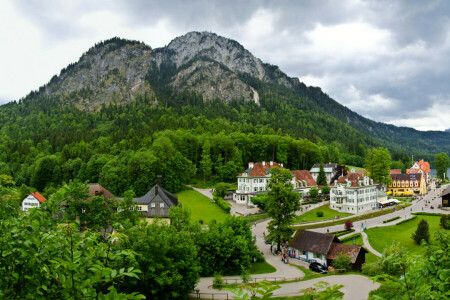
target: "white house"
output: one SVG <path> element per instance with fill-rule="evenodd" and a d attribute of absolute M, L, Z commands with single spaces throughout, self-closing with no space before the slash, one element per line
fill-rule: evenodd
<path fill-rule="evenodd" d="M 267 186 L 270 181 L 270 168 L 275 167 L 283 168 L 283 164 L 280 164 L 272 161 L 268 162 L 262 161 L 264 162 L 258 163 L 249 162 L 248 167 L 244 172 L 238 175 L 237 179 L 238 185 L 237 189 L 233 195 L 233 200 L 238 203 L 245 204 L 252 206 L 251 198 L 258 194 L 267 192 Z"/>
<path fill-rule="evenodd" d="M 327 184 L 330 184 L 332 179 L 337 173 L 338 172 L 337 170 L 338 164 L 336 163 L 330 163 L 326 164 L 323 164 L 323 167 L 326 177 Z M 317 182 L 317 178 L 319 174 L 321 164 L 314 164 L 310 171 L 311 174 L 314 180 Z"/>
<path fill-rule="evenodd" d="M 372 179 L 359 173 L 355 173 L 353 169 L 349 174 L 338 179 L 337 181 L 330 185 L 330 208 L 341 212 L 358 213 L 371 210 L 377 208 L 377 188 Z"/>
<path fill-rule="evenodd" d="M 40 207 L 42 202 L 46 201 L 45 197 L 43 197 L 39 192 L 35 192 L 30 194 L 22 201 L 22 209 L 23 211 L 27 211 L 31 208 Z"/>

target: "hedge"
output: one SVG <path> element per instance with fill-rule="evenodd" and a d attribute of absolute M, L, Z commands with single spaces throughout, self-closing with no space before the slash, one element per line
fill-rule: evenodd
<path fill-rule="evenodd" d="M 362 234 L 359 233 L 352 235 L 348 237 L 341 239 L 340 240 L 341 243 L 344 243 L 353 239 L 353 237 L 357 237 L 361 235 Z"/>
<path fill-rule="evenodd" d="M 411 213 L 414 215 L 424 215 L 437 216 L 441 216 L 445 214 L 440 213 L 435 213 L 421 212 L 417 212 L 415 213 Z"/>
<path fill-rule="evenodd" d="M 224 200 L 223 198 L 219 197 L 214 197 L 215 203 L 218 204 L 219 207 L 225 211 L 225 212 L 230 213 L 231 209 L 231 204 Z"/>
<path fill-rule="evenodd" d="M 340 236 L 348 234 L 355 231 L 355 229 L 350 229 L 352 230 L 344 230 L 332 232 L 328 233 L 330 234 L 334 234 L 338 237 L 340 237 Z"/>
<path fill-rule="evenodd" d="M 401 218 L 402 217 L 398 216 L 384 221 L 382 222 L 384 223 L 388 223 L 396 220 Z"/>
<path fill-rule="evenodd" d="M 399 225 L 415 219 L 416 218 L 418 217 L 416 216 L 412 216 L 414 217 L 404 220 L 403 220 L 395 224 L 395 225 Z"/>
<path fill-rule="evenodd" d="M 297 226 L 292 226 L 296 230 L 301 230 L 319 228 L 333 226 L 343 224 L 348 220 L 352 222 L 356 222 L 362 220 L 374 218 L 383 215 L 388 214 L 394 212 L 390 209 L 385 209 L 382 211 L 377 211 L 362 215 L 341 219 L 334 221 L 323 223 L 310 224 Z M 396 208 L 398 209 L 404 207 L 408 207 L 412 205 L 410 204 L 403 204 L 405 205 L 400 205 Z"/>

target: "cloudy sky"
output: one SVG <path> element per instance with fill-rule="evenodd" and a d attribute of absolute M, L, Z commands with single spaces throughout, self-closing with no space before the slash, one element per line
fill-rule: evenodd
<path fill-rule="evenodd" d="M 81 54 L 97 42 L 115 36 L 143 41 L 154 48 L 166 45 L 174 38 L 189 31 L 210 31 L 234 39 L 264 61 L 278 66 L 291 77 L 298 77 L 308 85 L 318 86 L 334 99 L 364 116 L 378 121 L 425 130 L 442 130 L 450 127 L 450 1 L 319 1 L 261 1 L 219 1 L 205 0 L 201 1 L 97 0 L 54 0 L 1 0 L 0 8 L 0 104 L 23 97 L 29 92 L 48 82 L 50 78 L 68 64 L 77 61 Z"/>

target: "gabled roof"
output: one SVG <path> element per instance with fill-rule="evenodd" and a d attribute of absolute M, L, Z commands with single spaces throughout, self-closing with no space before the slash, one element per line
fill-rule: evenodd
<path fill-rule="evenodd" d="M 324 168 L 335 168 L 339 165 L 336 163 L 330 163 L 326 164 L 323 164 L 322 163 L 323 167 Z M 314 164 L 313 167 L 314 168 L 320 168 L 320 165 L 322 164 L 318 164 Z"/>
<path fill-rule="evenodd" d="M 44 203 L 42 202 L 46 201 L 46 198 L 43 196 L 38 192 L 35 192 L 30 194 L 33 195 L 40 203 Z"/>
<path fill-rule="evenodd" d="M 411 181 L 411 178 L 413 181 L 417 181 L 419 186 L 420 186 L 422 177 L 422 174 L 420 173 L 412 173 L 410 174 L 392 174 L 390 175 L 393 181 L 407 181 L 407 182 Z"/>
<path fill-rule="evenodd" d="M 401 169 L 391 169 L 389 170 L 390 174 L 401 174 Z"/>
<path fill-rule="evenodd" d="M 429 173 L 430 173 L 430 166 L 429 162 L 425 161 L 422 158 L 418 163 L 419 166 L 424 172 Z"/>
<path fill-rule="evenodd" d="M 89 194 L 92 196 L 87 200 L 91 200 L 93 196 L 101 196 L 103 195 L 105 199 L 107 199 L 118 198 L 115 196 L 109 191 L 99 184 L 97 183 L 91 183 L 87 186 L 89 186 Z"/>
<path fill-rule="evenodd" d="M 156 184 L 152 189 L 143 196 L 138 198 L 132 198 L 134 199 L 132 200 L 138 204 L 150 205 L 149 204 L 154 201 L 158 202 L 161 201 L 165 203 L 168 207 L 177 206 L 178 204 L 178 197 L 175 195 L 169 192 L 163 188 L 158 184 Z"/>
<path fill-rule="evenodd" d="M 343 176 L 339 178 L 337 182 L 341 184 L 345 184 L 348 182 L 357 183 L 359 187 L 359 181 L 365 178 L 364 177 L 362 174 L 356 173 L 349 173 L 345 176 Z"/>
<path fill-rule="evenodd" d="M 270 169 L 274 167 L 282 168 L 284 167 L 280 164 L 276 162 L 272 162 L 272 166 L 269 162 L 264 162 L 264 166 L 262 162 L 258 162 L 253 164 L 253 168 L 249 168 L 243 172 L 247 173 L 249 177 L 259 177 L 268 175 L 270 173 Z M 239 174 L 240 177 L 243 174 Z"/>
<path fill-rule="evenodd" d="M 294 170 L 296 171 L 291 171 L 291 174 L 296 177 L 295 178 L 296 181 L 306 181 L 307 186 L 317 186 L 317 185 L 314 179 L 308 170 Z"/>
<path fill-rule="evenodd" d="M 290 247 L 304 251 L 308 251 L 311 252 L 325 255 L 328 253 L 331 246 L 333 242 L 340 242 L 334 234 L 325 234 L 307 230 L 299 231 L 294 235 L 294 237 L 289 243 Z"/>
<path fill-rule="evenodd" d="M 332 243 L 332 244 L 328 253 L 326 256 L 327 259 L 334 260 L 340 253 L 350 256 L 352 265 L 356 262 L 358 256 L 361 251 L 368 253 L 365 249 L 360 246 L 347 245 L 339 243 Z"/>

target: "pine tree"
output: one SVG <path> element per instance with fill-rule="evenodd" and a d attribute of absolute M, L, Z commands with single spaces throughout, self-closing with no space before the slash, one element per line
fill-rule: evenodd
<path fill-rule="evenodd" d="M 327 184 L 326 176 L 324 171 L 323 164 L 321 164 L 320 167 L 319 173 L 317 179 L 317 185 L 322 186 L 326 186 Z"/>
<path fill-rule="evenodd" d="M 420 244 L 422 240 L 425 240 L 428 244 L 430 237 L 429 228 L 429 224 L 423 219 L 421 219 L 421 220 L 417 227 L 416 232 L 412 234 L 412 239 L 417 242 L 416 243 Z"/>
<path fill-rule="evenodd" d="M 201 159 L 200 164 L 201 172 L 203 176 L 204 182 L 206 181 L 207 180 L 205 179 L 210 177 L 212 173 L 212 163 L 210 155 L 210 144 L 208 140 L 207 140 L 203 146 L 202 156 Z"/>

